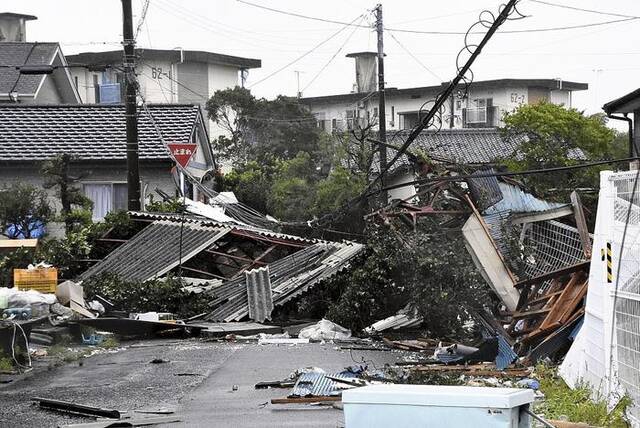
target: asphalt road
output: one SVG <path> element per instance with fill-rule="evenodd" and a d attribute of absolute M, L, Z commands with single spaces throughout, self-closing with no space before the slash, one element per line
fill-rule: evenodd
<path fill-rule="evenodd" d="M 0 427 L 55 427 L 62 424 L 89 422 L 86 418 L 61 415 L 39 409 L 30 402 L 33 395 L 122 410 L 140 410 L 166 407 L 175 408 L 183 422 L 163 426 L 211 427 L 342 427 L 343 411 L 334 408 L 295 404 L 281 405 L 270 405 L 270 398 L 284 397 L 289 393 L 288 389 L 255 390 L 256 382 L 283 379 L 300 367 L 316 366 L 329 371 L 339 371 L 364 359 L 377 367 L 400 358 L 401 352 L 345 351 L 332 344 L 270 345 L 204 342 L 196 340 L 170 341 L 144 341 L 117 353 L 95 356 L 54 369 L 36 371 L 32 376 L 0 389 Z M 150 364 L 155 357 L 169 361 L 161 364 Z"/>

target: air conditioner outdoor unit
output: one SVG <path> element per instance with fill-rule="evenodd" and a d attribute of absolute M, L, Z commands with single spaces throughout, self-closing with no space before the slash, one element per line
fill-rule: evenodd
<path fill-rule="evenodd" d="M 342 393 L 342 400 L 344 408 L 345 428 L 385 428 L 389 427 L 422 428 L 433 427 L 466 428 L 471 426 L 475 428 L 520 428 L 531 427 L 531 419 L 528 413 L 530 405 L 534 400 L 534 393 L 531 389 L 475 387 L 428 385 L 388 385 L 374 385 L 347 390 Z"/>

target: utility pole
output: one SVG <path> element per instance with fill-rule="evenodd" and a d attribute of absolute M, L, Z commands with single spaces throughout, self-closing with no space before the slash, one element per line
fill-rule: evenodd
<path fill-rule="evenodd" d="M 125 88 L 126 143 L 127 165 L 127 186 L 128 210 L 137 211 L 141 209 L 140 197 L 141 199 L 139 169 L 138 138 L 138 130 L 136 101 L 135 54 L 135 42 L 133 30 L 133 24 L 131 0 L 122 0 L 123 16 L 123 38 L 124 54 L 123 61 Z"/>
<path fill-rule="evenodd" d="M 378 85 L 378 101 L 379 99 L 378 114 L 379 127 L 378 140 L 386 144 L 386 123 L 385 96 L 384 63 L 383 28 L 382 5 L 378 4 L 375 9 L 376 13 L 377 48 Z M 386 145 L 382 144 L 379 146 L 380 171 L 385 171 L 387 163 L 387 149 Z M 385 190 L 381 195 L 384 204 L 388 204 L 388 195 Z M 384 187 L 384 177 L 381 177 L 381 187 Z"/>
<path fill-rule="evenodd" d="M 302 97 L 302 93 L 300 91 L 300 73 L 304 73 L 303 72 L 298 70 L 294 70 L 295 75 L 296 73 L 297 85 L 297 98 L 301 98 Z"/>

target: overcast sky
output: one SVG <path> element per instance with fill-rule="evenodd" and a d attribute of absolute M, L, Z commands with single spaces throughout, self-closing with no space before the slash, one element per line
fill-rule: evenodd
<path fill-rule="evenodd" d="M 306 97 L 349 92 L 355 79 L 353 60 L 344 57 L 350 52 L 376 49 L 376 38 L 373 30 L 314 21 L 267 11 L 233 0 L 151 0 L 137 43 L 141 47 L 194 49 L 262 59 L 262 69 L 251 70 L 248 84 L 256 96 L 273 97 L 278 94 L 296 95 L 296 70 L 300 72 L 300 85 Z M 574 106 L 589 112 L 597 112 L 604 103 L 639 87 L 640 47 L 636 46 L 640 35 L 640 18 L 571 30 L 496 34 L 473 67 L 476 80 L 504 78 L 555 78 L 588 83 L 590 90 L 574 93 Z M 2 10 L 37 15 L 39 20 L 28 23 L 27 37 L 31 41 L 60 41 L 65 54 L 93 51 L 118 49 L 122 32 L 120 0 L 2 0 Z M 463 43 L 464 35 L 434 35 L 390 31 L 385 33 L 386 79 L 388 87 L 408 87 L 432 85 L 453 79 L 455 73 L 455 58 Z M 465 32 L 484 8 L 496 13 L 500 2 L 493 0 L 396 0 L 383 2 L 384 22 L 389 29 L 407 30 Z M 626 19 L 621 15 L 640 16 L 640 2 L 636 0 L 548 0 L 553 3 L 601 11 L 609 14 L 600 14 L 555 7 L 528 0 L 520 0 L 519 10 L 530 18 L 504 23 L 502 30 L 523 30 L 584 25 Z M 254 3 L 309 16 L 366 25 L 373 22 L 374 1 L 352 0 L 297 1 L 291 0 L 247 0 Z M 269 78 L 261 80 L 329 38 L 329 40 L 300 60 Z M 134 20 L 137 25 L 144 0 L 134 0 Z"/>

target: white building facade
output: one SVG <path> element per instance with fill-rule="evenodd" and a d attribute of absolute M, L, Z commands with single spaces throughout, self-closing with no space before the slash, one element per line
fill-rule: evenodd
<path fill-rule="evenodd" d="M 261 67 L 261 60 L 219 54 L 210 52 L 175 49 L 169 50 L 138 48 L 136 52 L 136 72 L 140 88 L 140 94 L 149 103 L 199 104 L 204 110 L 207 100 L 217 91 L 241 85 L 249 69 Z M 109 51 L 107 52 L 88 52 L 66 57 L 71 66 L 77 63 L 78 67 L 71 67 L 71 74 L 83 102 L 100 104 L 117 103 L 124 101 L 124 82 L 121 68 L 123 51 Z M 209 120 L 207 126 L 210 136 L 214 138 L 225 133 Z"/>
<path fill-rule="evenodd" d="M 462 84 L 444 105 L 441 119 L 443 128 L 488 128 L 501 126 L 505 113 L 514 111 L 520 105 L 534 103 L 544 99 L 550 102 L 568 107 L 572 107 L 572 92 L 589 89 L 587 84 L 567 81 L 560 79 L 499 79 L 495 80 L 475 81 L 466 91 Z M 342 131 L 353 127 L 357 124 L 378 123 L 378 106 L 376 73 L 372 70 L 367 71 L 367 67 L 376 69 L 376 62 L 371 60 L 373 54 L 370 51 L 346 55 L 356 59 L 356 71 L 354 91 L 350 93 L 326 96 L 302 98 L 301 102 L 309 107 L 318 119 L 318 126 L 329 132 Z M 386 88 L 385 92 L 387 131 L 410 129 L 413 128 L 429 110 L 438 94 L 445 89 L 448 83 L 442 85 L 399 89 L 395 88 Z"/>

